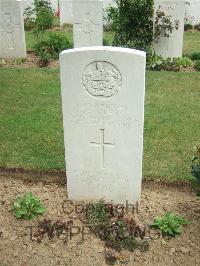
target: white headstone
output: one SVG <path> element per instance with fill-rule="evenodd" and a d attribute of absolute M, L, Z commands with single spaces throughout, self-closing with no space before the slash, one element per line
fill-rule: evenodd
<path fill-rule="evenodd" d="M 25 42 L 24 25 L 22 11 L 21 1 L 11 0 L 0 0 L 0 57 L 5 58 L 15 58 L 20 57 L 18 58 L 26 57 L 26 47 Z"/>
<path fill-rule="evenodd" d="M 73 22 L 72 4 L 72 0 L 60 0 L 60 24 L 61 26 L 66 23 L 67 24 L 72 24 Z"/>
<path fill-rule="evenodd" d="M 156 54 L 165 57 L 181 57 L 182 55 L 183 41 L 184 25 L 185 7 L 185 1 L 183 0 L 176 0 L 172 1 L 168 0 L 157 0 L 155 1 L 154 12 L 154 23 L 155 19 L 157 10 L 163 11 L 167 17 L 168 16 L 169 16 L 174 28 L 172 32 L 173 33 L 169 33 L 169 37 L 166 37 L 162 36 L 154 41 L 154 49 Z M 154 25 L 155 28 L 155 23 Z"/>
<path fill-rule="evenodd" d="M 68 193 L 69 199 L 76 200 L 98 200 L 102 199 L 116 203 L 125 203 L 126 200 L 131 203 L 137 202 L 140 196 L 141 190 L 142 168 L 143 134 L 144 104 L 145 84 L 145 53 L 143 52 L 126 48 L 108 47 L 86 47 L 63 51 L 60 55 L 63 118 L 64 128 L 65 153 L 67 177 Z"/>
<path fill-rule="evenodd" d="M 73 3 L 73 32 L 74 46 L 75 48 L 80 47 L 96 46 L 100 46 L 103 45 L 103 2 L 101 1 L 92 0 L 82 1 L 74 0 Z"/>
<path fill-rule="evenodd" d="M 185 23 L 188 24 L 195 25 L 200 23 L 200 0 L 187 0 L 186 2 L 186 6 Z"/>

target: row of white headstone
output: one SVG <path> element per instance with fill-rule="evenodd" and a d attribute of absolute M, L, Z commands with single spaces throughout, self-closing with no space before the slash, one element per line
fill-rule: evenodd
<path fill-rule="evenodd" d="M 190 23 L 193 25 L 200 23 L 200 0 L 186 0 L 185 14 L 185 18 L 187 18 L 188 22 L 189 23 Z M 76 0 L 60 0 L 60 19 L 61 25 L 65 23 L 72 24 L 73 22 L 72 2 Z M 102 0 L 103 2 L 103 8 L 105 9 L 110 6 L 114 6 L 116 5 L 114 0 Z M 26 1 L 32 1 L 30 0 L 23 0 Z"/>
<path fill-rule="evenodd" d="M 103 2 L 99 0 L 88 0 L 84 1 L 78 0 L 73 0 L 73 16 L 74 20 L 73 25 L 73 29 L 74 47 L 103 46 Z M 0 0 L 1 9 L 0 10 L 0 57 L 7 58 L 26 57 L 26 49 L 23 19 L 21 1 L 15 0 Z M 154 49 L 156 54 L 165 57 L 181 57 L 182 55 L 183 40 L 184 24 L 185 4 L 184 0 L 169 1 L 157 0 L 155 2 L 155 12 L 160 8 L 167 15 L 171 16 L 174 28 L 173 32 L 169 33 L 169 37 L 162 37 L 154 41 Z M 176 25 L 177 29 L 175 29 Z"/>

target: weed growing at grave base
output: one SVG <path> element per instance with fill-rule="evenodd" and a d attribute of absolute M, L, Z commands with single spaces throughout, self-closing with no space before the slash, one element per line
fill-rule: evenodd
<path fill-rule="evenodd" d="M 14 64 L 19 65 L 25 63 L 27 59 L 25 58 L 18 58 L 13 60 Z"/>
<path fill-rule="evenodd" d="M 162 217 L 156 217 L 152 226 L 152 227 L 157 228 L 161 231 L 163 235 L 167 235 L 173 237 L 177 236 L 175 235 L 180 235 L 182 232 L 183 226 L 189 224 L 189 221 L 182 217 L 172 213 L 167 213 Z"/>
<path fill-rule="evenodd" d="M 40 34 L 38 37 L 38 42 L 35 44 L 34 49 L 35 54 L 39 57 L 40 61 L 39 62 L 40 66 L 45 66 L 49 64 L 50 59 L 58 59 L 60 53 L 64 50 L 72 47 L 72 45 L 64 35 L 58 34 L 54 32 L 50 32 L 44 36 Z"/>
<path fill-rule="evenodd" d="M 2 58 L 0 58 L 0 67 L 4 66 L 6 63 L 4 59 Z"/>
<path fill-rule="evenodd" d="M 137 247 L 138 248 L 144 251 L 148 250 L 148 242 L 143 240 L 145 235 L 145 233 L 136 222 L 132 219 L 125 218 L 123 214 L 113 213 L 114 205 L 111 204 L 107 205 L 102 201 L 92 204 L 88 204 L 86 207 L 86 211 L 84 215 L 84 219 L 87 225 L 91 231 L 93 233 L 101 239 L 105 241 L 106 247 L 111 248 L 120 252 L 123 248 L 130 251 L 134 251 Z"/>
<path fill-rule="evenodd" d="M 41 243 L 45 236 L 46 236 L 50 239 L 52 239 L 56 237 L 58 238 L 62 235 L 68 234 L 66 235 L 68 236 L 64 239 L 64 243 L 67 243 L 69 233 L 71 230 L 71 226 L 73 225 L 73 221 L 71 220 L 67 221 L 57 220 L 54 222 L 52 220 L 48 219 L 44 219 L 38 223 L 37 230 L 34 234 L 34 236 L 37 240 L 37 242 Z"/>
<path fill-rule="evenodd" d="M 177 58 L 166 58 L 166 59 L 161 56 L 155 55 L 148 55 L 147 58 L 147 69 L 151 70 L 155 70 L 160 71 L 160 70 L 173 71 L 177 72 L 185 68 L 192 67 L 193 65 L 193 63 L 191 59 L 187 57 Z"/>
<path fill-rule="evenodd" d="M 33 196 L 32 192 L 27 192 L 23 197 L 19 197 L 16 199 L 15 200 L 13 204 L 12 210 L 16 218 L 22 218 L 28 220 L 32 220 L 38 215 L 45 213 L 46 209 L 45 209 L 40 201 L 37 197 Z"/>

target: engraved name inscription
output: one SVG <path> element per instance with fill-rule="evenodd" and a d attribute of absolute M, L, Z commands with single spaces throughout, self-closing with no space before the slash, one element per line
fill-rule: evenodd
<path fill-rule="evenodd" d="M 85 90 L 90 94 L 97 97 L 110 97 L 114 95 L 114 94 L 118 92 L 121 86 L 122 79 L 119 70 L 112 64 L 108 62 L 104 61 L 95 61 L 86 66 L 82 76 L 82 83 Z"/>

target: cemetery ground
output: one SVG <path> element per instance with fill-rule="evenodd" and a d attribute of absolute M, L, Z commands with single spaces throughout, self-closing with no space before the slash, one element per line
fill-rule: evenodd
<path fill-rule="evenodd" d="M 37 229 L 38 222 L 46 218 L 55 221 L 59 219 L 66 221 L 72 220 L 82 231 L 85 225 L 76 212 L 68 214 L 63 204 L 67 198 L 65 180 L 65 172 L 63 134 L 58 62 L 53 62 L 50 68 L 35 68 L 36 62 L 28 61 L 17 66 L 11 62 L 0 69 L 1 80 L 0 131 L 1 140 L 0 149 L 0 265 L 105 265 L 108 249 L 103 241 L 87 230 L 84 236 L 81 230 L 77 235 L 74 230 L 65 242 L 61 236 L 50 239 L 46 235 L 39 244 L 34 234 Z M 143 172 L 144 179 L 141 200 L 138 212 L 125 214 L 129 218 L 133 218 L 142 226 L 151 224 L 156 216 L 161 216 L 168 212 L 173 212 L 186 218 L 191 223 L 184 227 L 182 235 L 171 238 L 163 237 L 153 230 L 148 233 L 150 249 L 144 253 L 137 248 L 134 252 L 124 251 L 115 253 L 118 265 L 200 265 L 200 252 L 199 223 L 200 214 L 199 200 L 191 186 L 191 160 L 193 153 L 193 147 L 199 143 L 200 130 L 199 123 L 200 104 L 198 99 L 200 95 L 200 74 L 196 72 L 184 72 L 147 71 L 146 82 L 144 141 Z M 46 213 L 32 221 L 27 221 L 15 218 L 10 210 L 11 204 L 16 197 L 24 195 L 28 190 L 40 198 L 47 209 Z M 184 55 L 199 50 L 198 42 L 199 33 L 186 32 L 185 36 Z M 31 31 L 27 33 L 27 46 L 31 51 L 34 41 L 34 36 Z M 29 226 L 33 226 L 32 236 Z"/>

